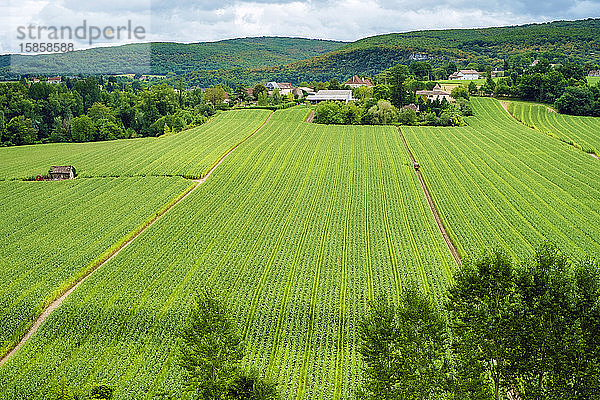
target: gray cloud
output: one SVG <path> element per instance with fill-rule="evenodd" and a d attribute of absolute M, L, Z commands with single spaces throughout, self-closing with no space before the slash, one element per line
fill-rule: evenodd
<path fill-rule="evenodd" d="M 564 19 L 576 19 L 600 16 L 600 0 L 491 0 L 476 2 L 464 0 L 336 0 L 225 0 L 218 2 L 206 0 L 102 0 L 13 0 L 8 8 L 12 14 L 12 22 L 43 24 L 80 24 L 83 19 L 97 25 L 120 24 L 130 19 L 146 26 L 148 31 L 147 40 L 191 42 L 210 41 L 236 37 L 274 35 L 331 39 L 351 41 L 362 37 L 385 33 L 425 29 L 464 28 L 508 25 Z M 6 28 L 0 35 L 0 51 L 7 51 L 11 46 L 7 39 L 11 34 L 11 28 Z"/>

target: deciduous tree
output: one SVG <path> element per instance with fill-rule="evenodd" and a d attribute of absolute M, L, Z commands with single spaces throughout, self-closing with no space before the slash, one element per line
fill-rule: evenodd
<path fill-rule="evenodd" d="M 424 295 L 416 286 L 410 285 L 402 291 L 397 308 L 382 296 L 371 303 L 368 313 L 359 323 L 359 351 L 364 362 L 363 370 L 364 380 L 357 394 L 360 399 L 368 400 L 403 399 L 426 399 L 437 398 L 444 393 L 449 369 L 446 355 L 445 322 L 428 296 Z"/>

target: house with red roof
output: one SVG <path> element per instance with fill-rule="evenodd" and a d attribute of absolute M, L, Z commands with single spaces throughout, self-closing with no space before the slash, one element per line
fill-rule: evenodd
<path fill-rule="evenodd" d="M 363 86 L 367 86 L 369 87 L 374 86 L 369 78 L 362 78 L 357 75 L 355 75 L 347 81 L 346 80 L 345 85 L 355 88 Z"/>

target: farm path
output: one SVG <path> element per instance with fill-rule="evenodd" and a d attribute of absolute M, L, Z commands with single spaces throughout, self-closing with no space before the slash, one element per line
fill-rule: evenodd
<path fill-rule="evenodd" d="M 307 117 L 306 116 L 306 121 L 304 122 L 311 123 L 312 123 L 314 118 L 315 113 L 314 110 L 311 110 Z"/>
<path fill-rule="evenodd" d="M 229 155 L 238 147 L 247 140 L 258 132 L 269 121 L 273 114 L 272 112 L 265 121 L 254 131 L 217 160 L 210 170 L 200 179 L 191 180 L 196 183 L 189 186 L 187 190 L 182 193 L 169 205 L 156 214 L 148 223 L 137 229 L 133 235 L 109 255 L 102 261 L 92 268 L 61 295 L 47 306 L 37 318 L 33 324 L 17 345 L 5 354 L 0 360 L 0 368 L 4 365 L 12 355 L 16 353 L 38 329 L 53 311 L 60 307 L 66 298 L 90 276 L 97 270 L 118 255 L 124 249 L 165 214 L 191 194 L 197 188 L 208 179 L 212 173 L 225 159 Z"/>
<path fill-rule="evenodd" d="M 415 171 L 429 206 L 440 231 L 455 261 L 458 265 L 462 265 L 462 260 L 457 250 L 447 232 L 440 217 L 438 212 L 423 178 L 420 170 L 415 168 Z M 415 159 L 400 128 L 398 129 L 401 139 L 414 167 L 415 164 Z"/>

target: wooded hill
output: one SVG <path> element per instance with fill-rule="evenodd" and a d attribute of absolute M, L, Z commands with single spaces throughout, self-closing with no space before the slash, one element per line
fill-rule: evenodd
<path fill-rule="evenodd" d="M 326 81 L 334 78 L 342 81 L 355 74 L 373 76 L 398 63 L 409 64 L 414 61 L 426 61 L 435 66 L 441 66 L 451 61 L 463 67 L 473 63 L 503 68 L 505 60 L 515 64 L 528 65 L 538 57 L 544 57 L 552 63 L 600 63 L 600 18 L 575 21 L 565 21 L 509 27 L 472 29 L 435 30 L 388 34 L 365 38 L 345 45 L 331 52 L 285 65 L 256 69 L 243 69 L 207 71 L 195 71 L 186 75 L 185 80 L 189 85 L 208 86 L 220 83 L 231 85 L 237 83 L 252 84 L 267 80 L 288 81 L 296 83 L 304 81 Z"/>
<path fill-rule="evenodd" d="M 0 76 L 8 74 L 12 62 L 12 71 L 22 74 L 39 75 L 117 74 L 138 73 L 165 75 L 170 72 L 180 74 L 197 70 L 208 70 L 242 68 L 258 68 L 289 63 L 337 50 L 344 42 L 313 39 L 276 37 L 257 37 L 253 38 L 242 38 L 210 42 L 186 44 L 158 42 L 89 49 L 65 53 L 28 56 L 18 55 L 0 55 Z"/>
<path fill-rule="evenodd" d="M 70 71 L 98 73 L 102 70 L 117 73 L 129 72 L 115 65 L 128 65 L 121 60 L 134 60 L 133 64 L 147 53 L 143 46 L 151 46 L 149 65 L 150 72 L 156 74 L 176 73 L 183 74 L 187 85 L 204 87 L 222 83 L 232 86 L 240 82 L 247 85 L 268 80 L 288 81 L 293 82 L 336 79 L 343 80 L 355 74 L 374 75 L 398 63 L 410 64 L 414 60 L 428 61 L 434 66 L 453 61 L 463 67 L 472 62 L 493 66 L 502 67 L 505 60 L 516 60 L 525 65 L 541 55 L 552 63 L 600 63 L 600 18 L 575 21 L 560 21 L 548 23 L 506 27 L 420 31 L 373 36 L 350 43 L 291 38 L 253 38 L 226 40 L 221 42 L 192 44 L 158 43 L 86 50 L 63 55 L 49 55 L 29 57 L 22 68 L 23 73 L 50 74 L 64 74 Z M 0 66 L 8 66 L 6 58 L 0 61 Z"/>

